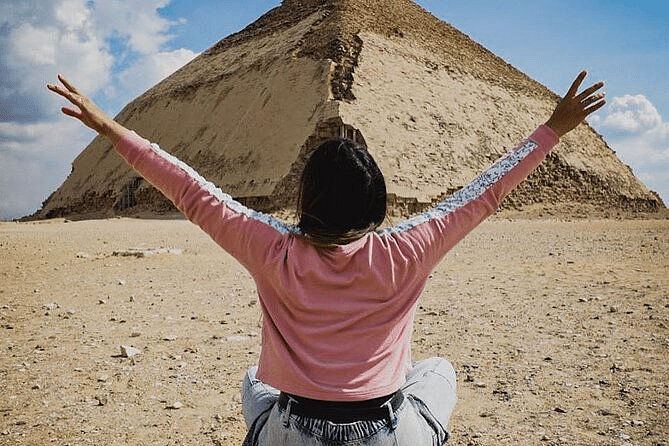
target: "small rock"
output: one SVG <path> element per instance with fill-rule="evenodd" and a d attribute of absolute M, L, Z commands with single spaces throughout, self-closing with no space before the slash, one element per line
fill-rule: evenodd
<path fill-rule="evenodd" d="M 247 335 L 237 335 L 233 336 L 229 336 L 225 339 L 228 341 L 233 342 L 241 342 L 246 341 L 251 339 L 251 337 Z"/>
<path fill-rule="evenodd" d="M 615 313 L 619 311 L 619 308 L 617 306 L 611 305 L 613 306 L 610 306 L 609 310 L 611 313 Z"/>
<path fill-rule="evenodd" d="M 99 406 L 103 406 L 107 404 L 108 402 L 108 395 L 106 394 L 101 394 L 103 395 L 99 395 L 95 396 L 95 400 L 97 401 L 98 405 Z"/>
<path fill-rule="evenodd" d="M 121 285 L 121 286 L 126 284 L 126 281 L 122 279 L 119 279 L 117 283 L 119 284 L 117 285 Z"/>
<path fill-rule="evenodd" d="M 99 299 L 98 303 L 101 305 L 102 305 L 106 304 L 106 300 L 102 299 Z"/>
<path fill-rule="evenodd" d="M 640 420 L 633 419 L 629 421 L 632 426 L 642 426 L 646 423 L 644 421 Z"/>
<path fill-rule="evenodd" d="M 181 402 L 177 401 L 171 404 L 172 405 L 167 406 L 167 409 L 176 410 L 182 409 L 183 405 Z"/>
<path fill-rule="evenodd" d="M 107 382 L 109 378 L 109 376 L 104 374 L 99 376 L 98 375 L 97 380 L 99 382 Z"/>
<path fill-rule="evenodd" d="M 482 382 L 481 383 L 480 381 L 475 383 L 475 386 L 479 388 L 483 388 L 487 387 L 486 383 Z"/>
<path fill-rule="evenodd" d="M 56 303 L 50 303 L 42 306 L 42 308 L 48 311 L 52 311 L 56 309 L 60 308 L 60 305 Z"/>
<path fill-rule="evenodd" d="M 141 336 L 141 332 L 132 332 L 130 335 L 130 337 L 139 337 Z"/>
<path fill-rule="evenodd" d="M 141 354 L 141 350 L 131 346 L 127 346 L 121 345 L 120 348 L 121 352 L 121 356 L 126 357 L 132 357 Z"/>

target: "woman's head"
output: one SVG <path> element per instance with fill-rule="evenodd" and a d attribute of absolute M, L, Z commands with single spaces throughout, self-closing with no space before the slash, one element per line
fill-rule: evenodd
<path fill-rule="evenodd" d="M 297 207 L 299 219 L 298 225 L 304 236 L 317 245 L 327 246 L 347 243 L 378 227 L 384 220 L 386 213 L 386 188 L 383 176 L 375 161 L 363 146 L 347 139 L 340 138 L 327 141 L 319 146 L 308 159 L 302 174 L 299 190 Z"/>

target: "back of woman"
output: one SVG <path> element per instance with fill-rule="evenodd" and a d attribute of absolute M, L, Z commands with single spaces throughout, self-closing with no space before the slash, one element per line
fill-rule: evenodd
<path fill-rule="evenodd" d="M 367 150 L 348 140 L 339 139 L 326 142 L 314 152 L 305 166 L 298 198 L 299 224 L 294 227 L 241 205 L 176 158 L 112 120 L 62 76 L 58 76 L 63 85 L 47 86 L 77 107 L 62 110 L 107 138 L 131 167 L 162 192 L 190 219 L 247 268 L 256 283 L 263 316 L 262 345 L 258 366 L 248 369 L 242 381 L 243 412 L 249 430 L 244 445 L 438 445 L 448 440 L 447 426 L 456 401 L 456 378 L 452 365 L 442 357 L 411 362 L 411 334 L 415 308 L 431 270 L 456 243 L 496 210 L 502 199 L 531 173 L 563 135 L 575 128 L 586 116 L 604 105 L 603 94 L 594 94 L 604 84 L 598 83 L 577 94 L 586 72 L 580 74 L 546 123 L 464 188 L 426 212 L 389 229 L 378 229 L 385 216 L 386 193 L 382 173 Z"/>

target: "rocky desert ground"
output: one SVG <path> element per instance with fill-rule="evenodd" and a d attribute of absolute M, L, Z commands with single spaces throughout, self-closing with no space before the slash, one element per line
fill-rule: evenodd
<path fill-rule="evenodd" d="M 73 222 L 61 219 L 22 223 L 0 222 L 0 445 L 240 445 L 245 434 L 238 384 L 245 370 L 258 360 L 260 314 L 252 281 L 246 272 L 193 225 L 179 218 L 147 219 L 116 218 Z M 669 429 L 669 220 L 604 220 L 510 219 L 501 215 L 485 223 L 450 252 L 431 277 L 416 315 L 413 345 L 415 359 L 438 355 L 450 358 L 459 374 L 459 402 L 450 426 L 453 445 L 668 445 Z"/>

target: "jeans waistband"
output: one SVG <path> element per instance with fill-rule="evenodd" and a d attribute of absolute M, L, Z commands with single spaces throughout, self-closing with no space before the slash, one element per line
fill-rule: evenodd
<path fill-rule="evenodd" d="M 281 392 L 279 397 L 278 404 L 280 410 L 285 410 L 289 407 L 290 413 L 309 418 L 326 420 L 335 423 L 350 423 L 358 421 L 369 421 L 387 419 L 399 408 L 404 400 L 404 394 L 399 390 L 394 393 L 380 398 L 356 402 L 334 402 L 315 400 Z"/>

